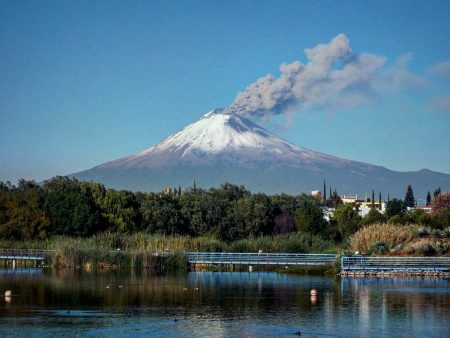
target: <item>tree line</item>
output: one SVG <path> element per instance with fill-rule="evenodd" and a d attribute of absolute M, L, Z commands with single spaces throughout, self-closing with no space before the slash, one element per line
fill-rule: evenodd
<path fill-rule="evenodd" d="M 233 241 L 245 238 L 269 235 L 281 235 L 293 232 L 307 232 L 338 243 L 343 241 L 365 224 L 387 221 L 400 224 L 413 222 L 440 228 L 450 226 L 450 197 L 448 193 L 440 193 L 434 197 L 433 201 L 440 211 L 431 216 L 419 210 L 407 212 L 405 201 L 394 199 L 388 202 L 385 216 L 374 207 L 365 218 L 358 216 L 358 205 L 343 204 L 336 192 L 332 193 L 327 201 L 304 194 L 293 196 L 284 194 L 268 195 L 261 193 L 252 193 L 241 186 L 226 183 L 216 188 L 206 189 L 191 187 L 182 192 L 180 188 L 170 193 L 148 193 L 109 189 L 100 183 L 84 182 L 65 177 L 55 177 L 39 185 L 33 181 L 19 180 L 17 186 L 0 182 L 0 238 L 18 240 L 33 239 L 38 238 L 43 239 L 58 235 L 85 237 L 102 232 L 132 233 L 139 231 L 170 235 L 213 236 L 225 241 Z M 325 205 L 335 206 L 334 215 L 328 220 L 324 219 Z"/>

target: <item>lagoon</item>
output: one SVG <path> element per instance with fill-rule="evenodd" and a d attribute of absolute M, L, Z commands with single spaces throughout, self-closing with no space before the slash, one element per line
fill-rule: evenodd
<path fill-rule="evenodd" d="M 135 271 L 48 269 L 2 269 L 0 273 L 0 291 L 2 295 L 7 290 L 12 290 L 13 295 L 10 299 L 0 298 L 0 336 L 5 337 L 72 337 L 77 336 L 114 337 L 292 337 L 299 331 L 303 337 L 450 337 L 450 280 L 433 278 L 343 278 L 281 274 L 274 272 L 195 272 L 159 275 L 149 270 Z M 314 288 L 318 290 L 318 298 L 312 298 L 309 291 Z"/>

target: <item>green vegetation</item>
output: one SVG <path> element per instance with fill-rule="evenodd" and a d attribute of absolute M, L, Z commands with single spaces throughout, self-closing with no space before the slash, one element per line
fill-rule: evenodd
<path fill-rule="evenodd" d="M 350 236 L 349 241 L 349 248 L 353 251 L 358 251 L 367 255 L 383 255 L 387 254 L 400 255 L 414 255 L 429 256 L 437 254 L 444 255 L 450 253 L 450 228 L 442 231 L 436 229 L 430 230 L 418 224 L 407 224 L 407 225 L 387 223 L 376 223 L 362 228 Z"/>
<path fill-rule="evenodd" d="M 0 238 L 13 240 L 44 239 L 56 236 L 88 237 L 105 232 L 128 234 L 139 232 L 154 234 L 199 237 L 205 236 L 228 242 L 264 236 L 289 234 L 295 232 L 319 235 L 325 240 L 333 239 L 334 234 L 323 236 L 328 225 L 324 219 L 320 200 L 304 194 L 297 196 L 280 195 L 270 196 L 260 193 L 252 194 L 242 186 L 224 184 L 219 187 L 206 190 L 196 187 L 187 189 L 180 194 L 180 189 L 175 194 L 130 192 L 107 189 L 102 184 L 84 182 L 64 177 L 56 177 L 39 186 L 33 182 L 21 180 L 17 187 L 9 184 L 0 183 Z"/>
<path fill-rule="evenodd" d="M 48 265 L 59 267 L 94 266 L 112 267 L 116 266 L 153 267 L 169 266 L 173 268 L 186 268 L 186 261 L 181 253 L 190 251 L 205 252 L 257 252 L 261 250 L 268 252 L 303 253 L 335 252 L 334 244 L 319 237 L 308 233 L 296 233 L 274 236 L 268 236 L 244 239 L 232 242 L 221 241 L 213 237 L 193 237 L 185 235 L 164 235 L 141 232 L 130 234 L 117 233 L 103 233 L 85 238 L 64 236 L 55 236 L 51 239 L 19 241 L 11 240 L 0 240 L 0 248 L 36 248 L 50 250 L 54 250 L 47 261 Z M 160 253 L 159 258 L 152 253 Z"/>
<path fill-rule="evenodd" d="M 344 205 L 336 191 L 331 191 L 326 200 L 326 186 L 324 181 L 324 195 L 317 198 L 304 194 L 293 196 L 282 194 L 270 196 L 262 193 L 253 194 L 243 187 L 225 183 L 219 187 L 206 190 L 195 186 L 182 191 L 180 187 L 170 194 L 121 191 L 106 188 L 100 184 L 61 177 L 57 177 L 45 182 L 41 187 L 32 181 L 20 180 L 17 186 L 0 182 L 0 247 L 36 248 L 55 250 L 56 253 L 49 264 L 57 266 L 104 265 L 152 266 L 160 263 L 150 254 L 156 252 L 211 251 L 256 252 L 260 250 L 267 252 L 307 253 L 334 252 L 349 249 L 374 254 L 389 254 L 393 252 L 408 252 L 420 254 L 430 254 L 433 250 L 410 245 L 417 238 L 433 238 L 434 242 L 430 242 L 436 254 L 447 254 L 450 222 L 450 194 L 436 190 L 432 202 L 434 211 L 431 216 L 420 210 L 406 211 L 406 202 L 396 199 L 388 201 L 385 216 L 374 207 L 364 219 L 358 215 L 358 205 Z M 324 219 L 324 206 L 335 208 L 333 217 L 328 221 Z M 182 265 L 183 258 L 175 257 L 173 265 Z M 412 188 L 408 187 L 407 194 L 409 201 L 413 201 Z M 419 236 L 420 229 L 425 229 L 426 234 Z"/>
<path fill-rule="evenodd" d="M 411 185 L 408 185 L 406 193 L 404 202 L 405 202 L 406 207 L 414 207 L 416 202 L 414 196 L 413 191 Z"/>

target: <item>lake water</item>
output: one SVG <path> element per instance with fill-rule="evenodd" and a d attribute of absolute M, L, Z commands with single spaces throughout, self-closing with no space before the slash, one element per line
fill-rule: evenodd
<path fill-rule="evenodd" d="M 349 278 L 341 279 L 326 277 L 286 275 L 272 272 L 195 272 L 173 275 L 159 276 L 147 271 L 141 273 L 111 271 L 51 270 L 32 269 L 24 270 L 0 270 L 0 337 L 75 337 L 79 336 L 106 337 L 144 337 L 148 336 L 165 337 L 294 337 L 295 332 L 300 331 L 302 337 L 450 337 L 450 281 L 445 279 L 395 278 Z M 310 297 L 310 291 L 313 287 L 320 293 L 316 299 Z M 9 300 L 3 297 L 5 290 L 12 290 L 13 295 Z"/>

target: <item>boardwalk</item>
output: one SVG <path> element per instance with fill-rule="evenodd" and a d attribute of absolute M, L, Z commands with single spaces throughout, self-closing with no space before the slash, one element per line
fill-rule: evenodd
<path fill-rule="evenodd" d="M 0 249 L 0 259 L 7 260 L 31 260 L 40 261 L 44 260 L 47 255 L 53 251 L 48 250 L 28 249 Z"/>
<path fill-rule="evenodd" d="M 413 271 L 421 270 L 425 271 L 429 270 L 434 271 L 450 271 L 450 257 L 375 257 L 354 256 L 350 257 L 341 257 L 341 268 L 343 271 L 356 270 L 365 271 L 369 270 L 386 271 L 398 270 Z"/>
<path fill-rule="evenodd" d="M 187 252 L 185 254 L 190 264 L 217 264 L 250 265 L 272 265 L 295 266 L 317 266 L 335 263 L 337 258 L 337 254 L 298 254 L 276 253 L 233 253 L 219 252 L 215 253 L 201 252 Z"/>
<path fill-rule="evenodd" d="M 321 266 L 335 263 L 339 256 L 336 254 L 303 254 L 281 253 L 240 253 L 218 252 L 186 252 L 182 254 L 186 257 L 188 264 L 225 265 L 269 265 L 292 266 Z M 345 256 L 341 258 L 341 271 L 395 271 L 399 270 L 408 271 L 450 271 L 450 257 L 387 257 Z M 5 262 L 10 261 L 15 268 L 17 261 L 32 261 L 36 262 L 43 261 L 47 258 L 55 253 L 55 251 L 49 250 L 25 249 L 0 249 L 0 259 Z M 163 253 L 154 253 L 150 255 L 163 257 L 174 254 L 169 252 Z M 126 255 L 126 252 L 120 250 L 120 254 Z M 109 253 L 119 253 L 114 250 Z"/>

